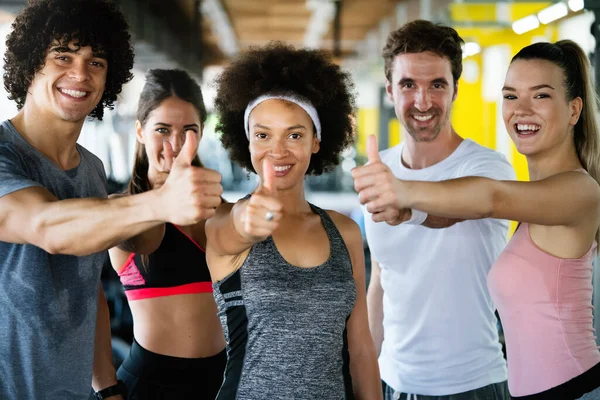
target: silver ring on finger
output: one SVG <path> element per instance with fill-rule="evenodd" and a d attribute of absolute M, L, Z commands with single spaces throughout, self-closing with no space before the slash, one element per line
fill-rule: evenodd
<path fill-rule="evenodd" d="M 274 213 L 270 211 L 267 211 L 265 215 L 265 220 L 270 221 L 272 221 L 274 218 Z"/>

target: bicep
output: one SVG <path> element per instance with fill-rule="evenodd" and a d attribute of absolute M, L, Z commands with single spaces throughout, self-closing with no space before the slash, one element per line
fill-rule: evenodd
<path fill-rule="evenodd" d="M 548 226 L 575 226 L 590 218 L 590 212 L 594 217 L 594 221 L 598 218 L 600 202 L 600 187 L 592 178 L 579 172 L 569 172 L 560 174 L 541 180 L 528 182 L 508 181 L 498 182 L 494 195 L 492 217 Z"/>
<path fill-rule="evenodd" d="M 36 217 L 44 206 L 57 201 L 56 197 L 43 187 L 38 186 L 34 186 L 15 191 L 0 198 L 0 241 L 22 244 L 28 243 L 30 244 L 39 245 L 42 238 L 36 228 Z"/>

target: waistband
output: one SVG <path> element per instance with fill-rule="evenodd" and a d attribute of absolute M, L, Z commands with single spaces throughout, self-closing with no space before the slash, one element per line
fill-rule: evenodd
<path fill-rule="evenodd" d="M 126 296 L 129 301 L 151 298 L 170 296 L 175 295 L 205 293 L 212 293 L 212 282 L 197 282 L 193 283 L 178 286 L 170 287 L 136 288 L 129 287 L 124 287 L 124 291 Z"/>
<path fill-rule="evenodd" d="M 183 358 L 164 355 L 152 352 L 144 348 L 134 339 L 128 356 L 123 363 L 123 367 L 129 372 L 137 377 L 149 379 L 171 384 L 185 383 L 208 374 L 216 374 L 222 376 L 227 362 L 227 355 L 225 349 L 213 356 L 201 358 Z"/>
<path fill-rule="evenodd" d="M 600 387 L 600 362 L 587 371 L 580 375 L 560 385 L 539 393 L 530 395 L 517 397 L 511 396 L 511 399 L 518 400 L 560 400 L 577 399 L 599 387 Z"/>

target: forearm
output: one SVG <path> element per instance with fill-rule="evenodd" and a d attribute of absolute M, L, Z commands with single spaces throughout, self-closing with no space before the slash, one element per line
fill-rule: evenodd
<path fill-rule="evenodd" d="M 381 380 L 376 357 L 371 346 L 364 346 L 357 352 L 350 354 L 350 369 L 355 397 L 358 400 L 378 400 L 382 399 L 382 391 Z"/>
<path fill-rule="evenodd" d="M 145 231 L 162 223 L 161 208 L 156 200 L 156 192 L 152 191 L 142 194 L 113 199 L 72 199 L 45 203 L 33 219 L 32 228 L 39 243 L 34 243 L 53 254 L 67 254 L 80 256 L 106 250 L 131 237 Z"/>
<path fill-rule="evenodd" d="M 486 218 L 492 216 L 497 198 L 499 182 L 491 179 L 479 177 L 467 177 L 451 180 L 436 182 L 408 181 L 400 182 L 401 185 L 405 185 L 402 192 L 406 193 L 405 207 L 417 209 L 439 217 L 458 220 Z"/>
<path fill-rule="evenodd" d="M 100 286 L 98 300 L 98 308 L 96 320 L 96 327 L 94 353 L 93 373 L 92 380 L 92 386 L 95 391 L 101 390 L 116 384 L 117 380 L 114 365 L 113 367 L 109 311 L 102 288 Z"/>
<path fill-rule="evenodd" d="M 383 323 L 382 290 L 378 283 L 377 284 L 378 288 L 373 287 L 373 281 L 371 278 L 371 283 L 367 293 L 368 322 L 374 345 L 376 358 L 378 357 L 381 351 L 382 343 L 384 338 Z"/>
<path fill-rule="evenodd" d="M 219 255 L 236 255 L 251 247 L 257 241 L 246 238 L 242 235 L 243 227 L 242 215 L 247 202 L 239 202 L 232 206 L 228 204 L 219 209 L 216 216 L 208 221 L 206 226 L 207 238 L 211 244 L 211 246 Z"/>

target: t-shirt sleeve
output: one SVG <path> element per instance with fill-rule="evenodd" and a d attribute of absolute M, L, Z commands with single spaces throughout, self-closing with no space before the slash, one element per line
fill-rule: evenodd
<path fill-rule="evenodd" d="M 0 146 L 0 198 L 19 190 L 24 189 L 29 187 L 42 186 L 41 184 L 31 179 L 27 172 L 22 159 L 10 145 L 4 144 Z"/>
<path fill-rule="evenodd" d="M 492 151 L 485 151 L 487 152 L 473 156 L 466 161 L 461 169 L 460 176 L 472 176 L 485 177 L 497 180 L 516 180 L 516 175 L 514 169 L 503 154 Z"/>

